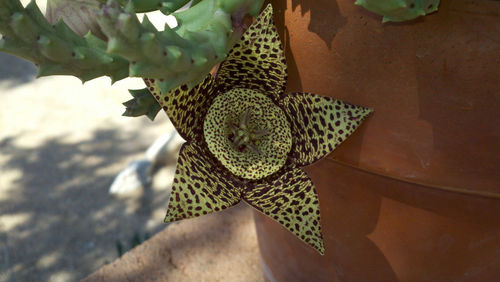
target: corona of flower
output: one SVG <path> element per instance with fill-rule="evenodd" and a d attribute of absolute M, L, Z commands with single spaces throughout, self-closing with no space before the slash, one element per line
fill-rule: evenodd
<path fill-rule="evenodd" d="M 303 241 L 324 254 L 320 222 L 319 200 L 312 181 L 300 167 L 308 165 L 329 154 L 355 130 L 372 110 L 333 99 L 308 93 L 285 93 L 287 73 L 285 58 L 272 16 L 272 7 L 268 6 L 244 34 L 240 42 L 236 44 L 220 67 L 215 78 L 208 74 L 205 80 L 190 90 L 185 85 L 163 94 L 154 79 L 145 79 L 148 89 L 168 115 L 180 134 L 187 140 L 180 152 L 172 192 L 165 222 L 199 216 L 231 207 L 243 200 L 256 209 L 277 221 Z"/>

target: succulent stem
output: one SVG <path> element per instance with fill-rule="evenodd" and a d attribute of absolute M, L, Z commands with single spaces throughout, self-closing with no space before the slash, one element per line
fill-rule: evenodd
<path fill-rule="evenodd" d="M 158 31 L 145 16 L 141 24 L 134 12 L 152 9 L 155 4 L 161 9 L 172 11 L 185 4 L 187 0 L 133 0 L 123 8 L 114 0 L 109 0 L 97 14 L 97 22 L 107 41 L 102 40 L 90 33 L 82 37 L 75 33 L 61 20 L 52 25 L 46 20 L 33 0 L 25 9 L 18 0 L 0 0 L 0 50 L 29 60 L 38 65 L 38 76 L 57 75 L 74 75 L 85 81 L 101 76 L 110 76 L 114 82 L 128 76 L 156 78 L 163 93 L 182 84 L 192 87 L 199 83 L 214 66 L 223 60 L 235 41 L 241 34 L 241 30 L 233 27 L 233 14 L 237 22 L 246 12 L 256 16 L 264 0 L 211 0 L 195 1 L 196 5 L 184 11 L 175 14 L 179 25 L 174 30 L 165 25 L 165 31 Z"/>
<path fill-rule="evenodd" d="M 163 13 L 168 14 L 172 13 L 190 2 L 190 0 L 130 0 L 134 11 L 140 13 L 153 11 L 157 10 L 161 10 Z M 121 6 L 126 6 L 129 2 L 129 0 L 117 0 Z M 98 1 L 106 4 L 107 0 L 98 0 Z"/>
<path fill-rule="evenodd" d="M 136 16 L 133 5 L 127 5 L 124 9 L 114 0 L 110 0 L 103 7 L 97 18 L 102 30 L 109 39 L 107 51 L 112 54 L 120 55 L 131 62 L 129 71 L 131 76 L 155 78 L 163 93 L 182 84 L 187 84 L 190 88 L 199 83 L 215 65 L 225 59 L 228 50 L 232 47 L 234 40 L 233 35 L 239 37 L 241 33 L 233 34 L 232 13 L 241 13 L 242 8 L 246 13 L 260 10 L 262 1 L 236 0 L 203 0 L 187 10 L 174 14 L 179 25 L 173 30 L 166 24 L 163 31 L 158 31 L 145 16 L 141 24 Z"/>
<path fill-rule="evenodd" d="M 0 32 L 3 36 L 0 40 L 0 50 L 29 60 L 38 65 L 38 76 L 43 76 L 60 74 L 77 76 L 83 81 L 106 75 L 111 77 L 113 81 L 119 80 L 128 76 L 127 66 L 128 62 L 119 56 L 107 54 L 105 42 L 89 33 L 83 38 L 72 31 L 63 21 L 59 21 L 54 25 L 49 24 L 33 0 L 24 8 L 18 0 L 1 0 L 0 5 Z"/>
<path fill-rule="evenodd" d="M 123 103 L 126 108 L 125 112 L 121 115 L 126 116 L 135 117 L 143 115 L 147 116 L 150 120 L 154 120 L 157 114 L 161 109 L 161 107 L 147 88 L 143 88 L 145 89 L 129 90 L 129 92 L 134 98 Z"/>

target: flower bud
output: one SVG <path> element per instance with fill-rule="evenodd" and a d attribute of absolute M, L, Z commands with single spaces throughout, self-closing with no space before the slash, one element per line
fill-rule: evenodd
<path fill-rule="evenodd" d="M 106 41 L 106 37 L 102 32 L 97 21 L 97 13 L 100 9 L 101 3 L 97 0 L 47 0 L 46 16 L 48 21 L 52 24 L 55 24 L 61 18 L 73 31 L 81 36 L 83 36 L 90 31 L 96 36 Z"/>

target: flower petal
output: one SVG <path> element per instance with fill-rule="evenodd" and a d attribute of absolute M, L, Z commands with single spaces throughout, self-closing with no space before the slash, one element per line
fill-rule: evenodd
<path fill-rule="evenodd" d="M 241 190 L 238 186 L 235 180 L 216 163 L 201 146 L 194 143 L 185 143 L 182 147 L 179 156 L 167 214 L 164 222 L 169 222 L 198 216 L 225 209 L 237 204 L 241 198 Z"/>
<path fill-rule="evenodd" d="M 229 53 L 227 58 L 221 65 L 216 78 L 222 93 L 234 88 L 245 88 L 257 90 L 275 100 L 284 92 L 286 86 L 287 70 L 286 62 L 280 39 L 273 21 L 272 6 L 268 5 L 263 12 L 259 15 L 254 23 L 245 31 L 240 42 L 236 44 Z"/>
<path fill-rule="evenodd" d="M 258 210 L 277 221 L 303 241 L 314 248 L 323 255 L 324 253 L 324 246 L 321 232 L 319 202 L 318 197 L 312 182 L 305 172 L 298 168 L 296 168 L 286 172 L 279 178 L 268 183 L 263 183 L 257 184 L 247 191 L 244 192 L 243 199 L 248 203 Z"/>
<path fill-rule="evenodd" d="M 187 85 L 180 86 L 166 93 L 162 93 L 155 79 L 149 79 L 145 78 L 144 80 L 149 90 L 166 113 L 181 136 L 187 141 L 194 140 L 202 140 L 203 130 L 203 124 L 204 118 L 216 93 L 214 87 L 214 78 L 209 74 L 201 83 L 189 90 Z"/>
<path fill-rule="evenodd" d="M 288 116 L 291 123 L 294 146 L 290 155 L 293 162 L 301 167 L 312 163 L 324 157 L 330 153 L 350 135 L 354 132 L 361 123 L 372 111 L 372 109 L 354 105 L 338 100 L 329 97 L 325 97 L 310 93 L 288 93 L 280 102 L 281 107 Z"/>

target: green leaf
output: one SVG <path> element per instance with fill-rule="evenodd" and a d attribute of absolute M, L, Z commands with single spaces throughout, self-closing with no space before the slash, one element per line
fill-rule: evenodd
<path fill-rule="evenodd" d="M 144 115 L 153 121 L 157 114 L 161 109 L 161 107 L 147 88 L 136 90 L 129 90 L 130 93 L 134 98 L 123 103 L 127 107 L 122 116 L 126 116 L 135 117 Z"/>
<path fill-rule="evenodd" d="M 383 22 L 400 22 L 414 19 L 421 16 L 437 11 L 440 0 L 358 0 L 354 3 L 363 7 L 370 11 L 383 16 Z"/>

